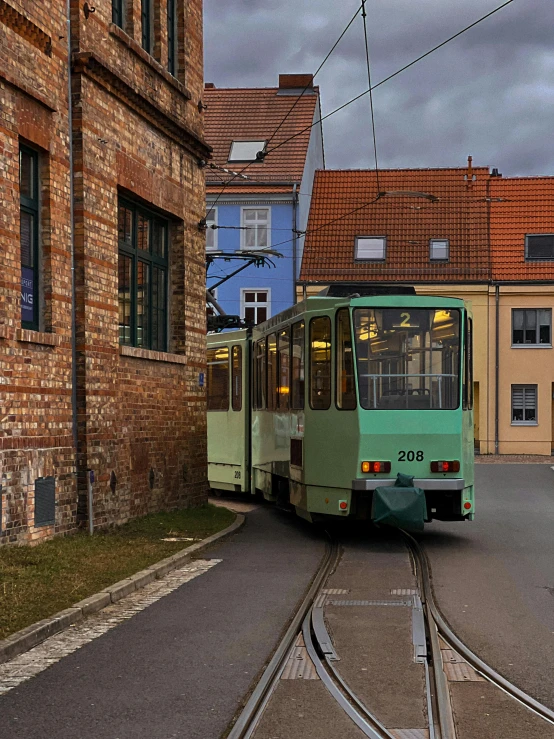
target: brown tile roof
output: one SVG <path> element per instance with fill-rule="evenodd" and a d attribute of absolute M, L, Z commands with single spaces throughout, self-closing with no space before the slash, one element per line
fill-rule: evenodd
<path fill-rule="evenodd" d="M 554 280 L 554 261 L 534 262 L 525 262 L 525 234 L 554 234 L 554 177 L 531 177 L 511 178 L 495 177 L 490 180 L 491 212 L 491 245 L 492 279 L 521 281 L 534 280 Z"/>
<path fill-rule="evenodd" d="M 310 127 L 314 120 L 319 92 L 318 86 L 299 98 L 290 88 L 286 94 L 278 94 L 280 88 L 217 89 L 208 87 L 204 91 L 204 103 L 208 106 L 205 115 L 205 138 L 213 148 L 213 163 L 239 172 L 246 164 L 235 162 L 227 162 L 232 140 L 271 140 L 267 150 L 278 147 L 274 153 L 269 153 L 264 162 L 251 164 L 245 173 L 254 179 L 284 182 L 301 182 L 311 131 Z M 210 188 L 221 187 L 220 176 L 207 170 L 207 183 Z M 273 139 L 273 134 L 294 105 L 295 106 Z M 290 142 L 283 143 L 292 136 L 296 136 Z"/>
<path fill-rule="evenodd" d="M 416 197 L 387 196 L 366 207 L 360 207 L 376 198 L 378 191 L 375 171 L 317 171 L 316 175 L 303 257 L 300 280 L 311 282 L 348 281 L 406 281 L 413 282 L 454 281 L 486 281 L 489 276 L 487 197 L 488 168 L 473 168 L 474 180 L 467 181 L 467 168 L 440 169 L 382 170 L 379 174 L 379 191 L 415 191 L 431 194 L 439 198 L 438 203 Z M 354 258 L 355 236 L 387 236 L 386 263 L 356 262 Z M 450 259 L 448 263 L 429 262 L 429 242 L 430 238 L 450 240 Z M 357 208 L 356 212 L 345 215 Z"/>

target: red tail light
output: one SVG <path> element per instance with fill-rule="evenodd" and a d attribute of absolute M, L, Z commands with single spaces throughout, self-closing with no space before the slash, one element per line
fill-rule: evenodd
<path fill-rule="evenodd" d="M 460 468 L 460 462 L 456 460 L 454 461 L 435 461 L 431 462 L 430 466 L 432 472 L 438 473 L 443 472 L 443 473 L 452 472 L 459 472 Z"/>
<path fill-rule="evenodd" d="M 388 461 L 363 461 L 361 464 L 361 469 L 363 473 L 389 473 L 391 470 L 391 463 Z"/>

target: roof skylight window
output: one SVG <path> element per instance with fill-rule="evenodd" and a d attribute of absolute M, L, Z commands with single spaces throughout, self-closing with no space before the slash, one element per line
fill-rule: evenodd
<path fill-rule="evenodd" d="M 256 160 L 258 152 L 263 152 L 267 143 L 266 140 L 250 140 L 248 141 L 233 141 L 231 147 L 228 159 L 229 162 L 252 162 Z"/>
<path fill-rule="evenodd" d="M 384 261 L 386 257 L 386 236 L 365 236 L 363 237 L 356 237 L 355 252 L 355 259 L 361 261 Z"/>

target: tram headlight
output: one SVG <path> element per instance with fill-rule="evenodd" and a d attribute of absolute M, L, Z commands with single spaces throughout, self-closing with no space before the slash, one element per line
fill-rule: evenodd
<path fill-rule="evenodd" d="M 361 469 L 362 473 L 389 473 L 391 470 L 391 465 L 390 461 L 362 461 L 361 465 Z"/>
<path fill-rule="evenodd" d="M 432 461 L 430 464 L 431 472 L 437 473 L 441 473 L 453 472 L 457 473 L 460 469 L 460 462 L 456 460 L 452 461 Z"/>

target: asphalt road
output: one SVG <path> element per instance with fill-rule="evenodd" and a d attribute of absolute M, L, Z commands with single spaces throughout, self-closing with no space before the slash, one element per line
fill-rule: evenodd
<path fill-rule="evenodd" d="M 225 729 L 256 676 L 277 645 L 280 635 L 306 590 L 323 555 L 325 545 L 321 536 L 305 523 L 269 507 L 260 507 L 248 514 L 246 525 L 228 540 L 200 553 L 200 559 L 221 559 L 218 564 L 107 633 L 0 697 L 1 736 L 9 739 L 69 739 L 217 739 Z"/>
<path fill-rule="evenodd" d="M 476 520 L 462 524 L 435 522 L 427 527 L 420 539 L 430 559 L 437 603 L 456 633 L 473 651 L 511 681 L 554 710 L 554 472 L 549 465 L 509 464 L 476 464 Z"/>

